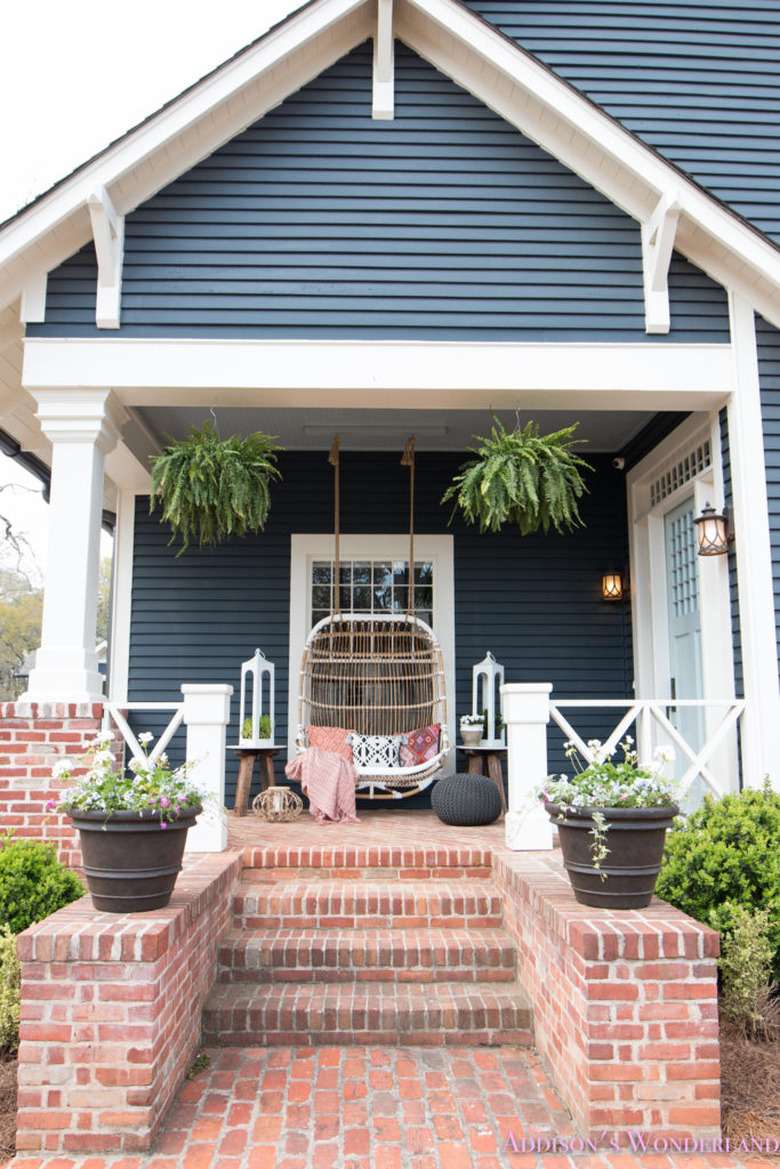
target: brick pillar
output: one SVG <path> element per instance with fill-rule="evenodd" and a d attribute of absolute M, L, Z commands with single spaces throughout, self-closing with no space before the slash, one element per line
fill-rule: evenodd
<path fill-rule="evenodd" d="M 81 864 L 78 835 L 67 819 L 60 814 L 46 812 L 47 801 L 58 798 L 66 784 L 53 780 L 51 772 L 55 760 L 63 755 L 78 755 L 84 752 L 85 744 L 101 730 L 102 704 L 20 703 L 0 703 L 0 832 L 11 828 L 16 836 L 47 840 L 55 844 L 59 859 L 68 866 L 78 868 Z"/>

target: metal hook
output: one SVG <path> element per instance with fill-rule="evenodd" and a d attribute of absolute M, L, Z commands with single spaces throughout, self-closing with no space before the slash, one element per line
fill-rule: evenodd
<path fill-rule="evenodd" d="M 213 421 L 218 440 L 220 436 L 219 429 L 215 409 L 212 405 L 209 409 L 212 416 Z"/>

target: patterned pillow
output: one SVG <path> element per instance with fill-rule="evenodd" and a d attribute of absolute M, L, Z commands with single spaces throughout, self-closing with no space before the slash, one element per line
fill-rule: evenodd
<path fill-rule="evenodd" d="M 416 730 L 401 736 L 401 744 L 399 753 L 401 766 L 408 767 L 421 765 L 433 759 L 438 754 L 441 727 L 439 723 Z"/>
<path fill-rule="evenodd" d="M 399 760 L 400 736 L 374 736 L 352 733 L 349 737 L 349 741 L 352 745 L 354 765 L 372 768 L 389 768 L 398 767 Z"/>
<path fill-rule="evenodd" d="M 309 725 L 307 729 L 307 735 L 309 746 L 319 748 L 325 751 L 341 755 L 349 761 L 353 762 L 353 752 L 350 743 L 350 738 L 353 732 L 339 727 L 326 727 Z"/>

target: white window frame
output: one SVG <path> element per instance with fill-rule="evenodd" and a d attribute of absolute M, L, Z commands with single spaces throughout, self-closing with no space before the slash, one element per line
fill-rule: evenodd
<path fill-rule="evenodd" d="M 314 562 L 334 559 L 334 538 L 332 534 L 292 534 L 291 539 L 289 664 L 288 703 L 288 754 L 291 759 L 295 754 L 301 662 L 306 641 L 309 634 L 312 605 L 312 567 Z M 434 582 L 433 595 L 433 627 L 440 644 L 444 664 L 448 719 L 449 742 L 455 742 L 454 707 L 455 686 L 454 539 L 449 535 L 414 534 L 414 561 L 430 561 L 433 565 Z M 373 534 L 341 534 L 340 539 L 340 556 L 344 561 L 388 559 L 409 561 L 409 536 L 402 534 L 381 535 Z"/>

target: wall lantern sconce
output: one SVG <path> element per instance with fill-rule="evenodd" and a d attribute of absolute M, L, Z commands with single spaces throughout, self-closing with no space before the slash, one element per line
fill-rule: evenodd
<path fill-rule="evenodd" d="M 602 598 L 606 601 L 618 601 L 622 600 L 624 595 L 622 574 L 610 571 L 604 574 L 602 578 Z"/>
<path fill-rule="evenodd" d="M 700 516 L 694 519 L 697 533 L 698 551 L 698 556 L 717 556 L 726 554 L 728 550 L 728 545 L 733 536 L 729 529 L 729 519 L 727 510 L 719 515 L 707 500 Z"/>

